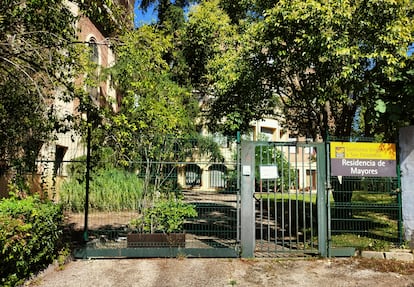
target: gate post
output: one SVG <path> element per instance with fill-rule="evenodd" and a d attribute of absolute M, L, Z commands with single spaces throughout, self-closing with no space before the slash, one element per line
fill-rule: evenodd
<path fill-rule="evenodd" d="M 240 236 L 241 242 L 241 257 L 246 258 L 250 258 L 254 257 L 255 241 L 255 204 L 253 196 L 255 188 L 255 145 L 253 142 L 243 141 L 241 143 L 241 174 L 240 172 L 241 180 L 241 230 Z"/>
<path fill-rule="evenodd" d="M 317 168 L 318 172 L 317 189 L 317 198 L 318 238 L 318 247 L 319 255 L 323 257 L 328 257 L 328 223 L 329 225 L 328 211 L 329 205 L 328 207 L 327 186 L 328 181 L 327 174 L 327 161 L 329 158 L 327 155 L 325 143 L 317 144 Z"/>

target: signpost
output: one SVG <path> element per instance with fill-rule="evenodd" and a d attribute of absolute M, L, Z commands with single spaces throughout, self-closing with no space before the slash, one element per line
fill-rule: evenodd
<path fill-rule="evenodd" d="M 367 143 L 345 142 L 331 142 L 330 145 L 331 171 L 331 176 L 343 176 L 366 177 L 396 177 L 396 148 L 395 144 L 385 143 Z"/>

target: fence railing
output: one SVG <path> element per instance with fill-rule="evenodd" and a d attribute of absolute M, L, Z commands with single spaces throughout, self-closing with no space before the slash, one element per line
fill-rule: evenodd
<path fill-rule="evenodd" d="M 398 178 L 377 178 L 343 177 L 340 182 L 337 177 L 331 177 L 332 192 L 330 200 L 331 214 L 331 247 L 353 247 L 363 250 L 386 250 L 390 248 L 400 246 L 403 242 L 401 207 L 401 195 L 398 185 Z"/>

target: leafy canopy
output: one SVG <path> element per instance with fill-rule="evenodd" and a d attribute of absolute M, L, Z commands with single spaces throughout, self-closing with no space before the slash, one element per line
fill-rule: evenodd
<path fill-rule="evenodd" d="M 238 129 L 247 130 L 249 121 L 267 116 L 280 116 L 286 127 L 298 135 L 314 138 L 332 136 L 349 136 L 356 130 L 360 135 L 369 136 L 384 133 L 378 127 L 384 114 L 401 94 L 402 90 L 395 90 L 396 86 L 392 84 L 407 69 L 407 50 L 413 39 L 412 1 L 372 1 L 282 0 L 272 3 L 265 1 L 231 1 L 223 0 L 221 6 L 227 9 L 232 2 L 239 7 L 246 7 L 245 14 L 238 12 L 238 32 L 242 35 L 234 45 L 222 45 L 221 56 L 208 59 L 208 65 L 213 68 L 208 72 L 213 81 L 215 96 L 209 118 L 213 126 L 219 126 L 227 132 Z"/>
<path fill-rule="evenodd" d="M 75 37 L 75 19 L 63 0 L 30 0 L 26 1 L 4 0 L 0 6 L 0 164 L 6 166 L 16 160 L 22 161 L 27 164 L 34 160 L 42 143 L 50 138 L 51 131 L 63 128 L 53 104 L 55 100 L 68 101 L 73 95 L 73 76 L 78 67 L 75 60 L 76 54 L 75 47 L 71 44 Z"/>
<path fill-rule="evenodd" d="M 173 75 L 169 63 L 163 58 L 172 48 L 173 41 L 170 35 L 149 26 L 143 26 L 121 37 L 122 44 L 116 48 L 118 59 L 116 64 L 109 72 L 115 85 L 123 95 L 121 102 L 121 109 L 118 113 L 108 116 L 109 120 L 106 126 L 109 143 L 127 160 L 141 158 L 137 153 L 142 145 L 148 146 L 157 146 L 157 140 L 162 135 L 180 135 L 194 131 L 194 120 L 197 115 L 197 107 L 191 96 L 189 89 L 176 83 L 172 79 Z"/>

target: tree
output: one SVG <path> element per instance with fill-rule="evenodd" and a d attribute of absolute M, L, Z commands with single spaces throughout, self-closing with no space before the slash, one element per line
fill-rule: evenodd
<path fill-rule="evenodd" d="M 192 134 L 195 130 L 195 119 L 197 115 L 197 105 L 193 100 L 190 92 L 187 87 L 179 85 L 172 80 L 173 76 L 170 65 L 164 59 L 165 54 L 169 52 L 172 47 L 172 37 L 157 28 L 145 25 L 121 37 L 121 44 L 116 47 L 117 63 L 108 71 L 116 88 L 123 94 L 120 111 L 114 114 L 109 111 L 105 116 L 105 143 L 112 147 L 120 164 L 127 166 L 133 160 L 159 163 L 170 160 L 172 146 L 167 146 L 165 136 L 179 137 L 185 134 Z M 152 167 L 148 164 L 147 173 L 153 172 Z M 157 167 L 161 172 L 162 166 Z M 148 186 L 150 177 L 147 177 Z"/>
<path fill-rule="evenodd" d="M 218 6 L 218 1 L 209 1 L 193 7 L 190 11 L 188 20 L 185 25 L 182 35 L 183 49 L 183 54 L 189 67 L 190 71 L 189 75 L 191 84 L 199 90 L 203 88 L 209 90 L 209 85 L 207 75 L 208 64 L 210 60 L 217 56 L 221 56 L 227 47 L 226 41 L 229 41 L 234 33 L 233 27 L 231 26 L 229 17 Z M 234 45 L 231 41 L 229 44 Z"/>
<path fill-rule="evenodd" d="M 110 0 L 75 0 L 72 2 L 76 2 L 84 15 L 93 21 L 97 28 L 106 36 L 111 37 L 115 37 L 125 32 L 125 30 L 130 30 L 133 26 L 133 22 L 131 10 L 133 9 L 127 1 L 121 5 L 122 1 Z"/>
<path fill-rule="evenodd" d="M 406 64 L 406 66 L 399 70 L 394 79 L 383 79 L 383 89 L 381 99 L 377 100 L 377 104 L 375 110 L 375 117 L 365 116 L 370 121 L 370 125 L 361 126 L 362 129 L 368 129 L 367 134 L 374 134 L 379 135 L 380 139 L 391 141 L 398 140 L 399 128 L 414 124 L 414 104 L 412 100 L 414 93 L 414 66 L 412 55 Z"/>
<path fill-rule="evenodd" d="M 189 73 L 192 85 L 202 101 L 207 116 L 205 120 L 211 132 L 221 132 L 227 135 L 235 135 L 238 130 L 247 130 L 250 120 L 263 111 L 264 105 L 251 106 L 251 101 L 260 102 L 262 95 L 261 91 L 251 87 L 251 83 L 257 81 L 257 74 L 244 65 L 245 63 L 238 61 L 241 57 L 239 49 L 241 40 L 236 26 L 232 24 L 231 20 L 219 5 L 220 1 L 206 1 L 192 8 L 189 14 L 189 19 L 185 26 L 183 37 L 183 54 L 189 67 Z"/>
<path fill-rule="evenodd" d="M 155 6 L 158 13 L 158 24 L 163 25 L 167 22 L 171 22 L 169 24 L 178 29 L 184 21 L 184 16 L 183 9 L 189 6 L 190 3 L 196 1 L 186 0 L 178 0 L 174 1 L 168 0 L 141 0 L 139 6 L 142 10 L 146 11 L 151 5 Z"/>
<path fill-rule="evenodd" d="M 407 49 L 413 41 L 412 1 L 331 1 L 302 0 L 288 1 L 280 0 L 272 7 L 266 6 L 262 14 L 253 14 L 240 42 L 230 53 L 237 56 L 225 58 L 213 74 L 216 78 L 214 83 L 226 89 L 215 89 L 216 95 L 210 117 L 216 123 L 221 124 L 229 121 L 244 130 L 249 121 L 274 114 L 278 115 L 288 129 L 295 134 L 315 139 L 331 136 L 350 136 L 356 120 L 360 120 L 359 125 L 365 129 L 360 133 L 365 136 L 375 135 L 387 83 L 393 82 L 400 71 L 406 69 Z M 221 61 L 216 58 L 213 63 L 217 66 Z M 226 73 L 219 74 L 224 69 Z M 391 97 L 398 97 L 394 93 Z"/>
<path fill-rule="evenodd" d="M 75 60 L 76 50 L 72 42 L 75 38 L 75 19 L 63 0 L 32 0 L 28 1 L 4 0 L 0 6 L 0 164 L 4 170 L 13 162 L 17 161 L 29 168 L 32 166 L 42 144 L 50 138 L 52 131 L 64 129 L 61 120 L 57 117 L 54 103 L 57 99 L 65 101 L 69 100 L 74 94 L 73 79 L 77 65 Z"/>
<path fill-rule="evenodd" d="M 136 135 L 179 134 L 192 129 L 195 115 L 196 103 L 192 102 L 191 95 L 187 88 L 177 85 L 171 78 L 170 67 L 163 57 L 170 49 L 172 44 L 171 37 L 150 26 L 144 26 L 121 37 L 122 44 L 116 47 L 117 63 L 109 72 L 115 85 L 123 94 L 120 112 L 113 115 L 111 125 L 122 126 L 124 123 L 124 119 L 128 119 L 127 128 Z"/>

